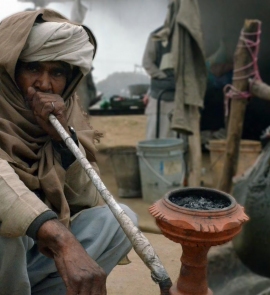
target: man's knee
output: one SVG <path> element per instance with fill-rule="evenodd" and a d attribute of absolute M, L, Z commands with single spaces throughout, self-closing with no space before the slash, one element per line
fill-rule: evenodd
<path fill-rule="evenodd" d="M 18 251 L 20 252 L 22 251 L 26 252 L 32 248 L 34 244 L 34 241 L 30 238 L 26 236 L 22 236 L 24 237 L 10 238 L 4 237 L 0 237 L 0 254 L 5 255 L 5 253 L 10 252 L 18 253 Z"/>
<path fill-rule="evenodd" d="M 28 250 L 32 247 L 34 243 L 32 239 L 25 236 L 26 237 L 12 238 L 0 237 L 0 276 L 1 288 L 0 293 L 1 295 L 18 294 L 31 294 L 31 289 L 27 272 L 27 263 L 26 254 Z"/>

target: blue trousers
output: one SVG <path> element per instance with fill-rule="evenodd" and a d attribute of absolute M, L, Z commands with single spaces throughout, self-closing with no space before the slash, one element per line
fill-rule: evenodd
<path fill-rule="evenodd" d="M 66 295 L 66 289 L 62 280 L 57 271 L 54 260 L 43 255 L 38 251 L 37 246 L 31 238 L 25 236 L 17 238 L 10 238 L 0 237 L 0 295 Z M 103 205 L 82 211 L 71 223 L 71 231 L 82 245 L 89 255 L 92 258 L 109 274 L 114 267 L 131 249 L 131 244 L 113 215 L 107 205 Z M 130 210 L 126 205 L 120 205 L 136 225 L 137 219 L 135 213 Z"/>

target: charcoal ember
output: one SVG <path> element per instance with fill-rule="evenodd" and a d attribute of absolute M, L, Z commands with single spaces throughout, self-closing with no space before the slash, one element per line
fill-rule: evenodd
<path fill-rule="evenodd" d="M 223 209 L 227 207 L 231 204 L 229 200 L 208 196 L 190 196 L 184 197 L 172 196 L 169 198 L 171 202 L 181 207 L 197 210 L 210 210 Z"/>

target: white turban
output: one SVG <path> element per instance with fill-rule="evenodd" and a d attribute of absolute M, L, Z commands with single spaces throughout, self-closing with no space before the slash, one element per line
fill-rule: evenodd
<path fill-rule="evenodd" d="M 94 47 L 89 41 L 89 37 L 85 30 L 80 26 L 67 23 L 47 22 L 42 23 L 35 23 L 32 28 L 24 47 L 19 58 L 22 62 L 45 61 L 61 61 L 66 62 L 74 66 L 80 67 L 82 73 L 85 75 L 90 71 L 93 57 Z"/>

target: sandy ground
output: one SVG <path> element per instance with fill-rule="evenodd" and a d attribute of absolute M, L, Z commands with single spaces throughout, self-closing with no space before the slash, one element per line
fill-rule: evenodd
<path fill-rule="evenodd" d="M 98 148 L 101 149 L 108 147 L 115 146 L 121 146 L 125 145 L 136 146 L 139 140 L 145 140 L 146 121 L 146 117 L 142 115 L 131 115 L 129 116 L 95 116 L 91 117 L 90 121 L 93 128 L 99 131 L 104 133 L 104 137 L 101 141 L 101 144 L 97 145 Z"/>
<path fill-rule="evenodd" d="M 107 148 L 118 146 L 136 146 L 138 142 L 145 139 L 146 120 L 146 116 L 130 116 L 111 116 L 106 117 L 98 116 L 91 117 L 91 124 L 95 129 L 104 133 L 104 137 L 101 142 L 97 147 L 99 151 L 97 154 L 97 159 L 101 174 L 101 177 L 106 186 L 117 201 L 126 204 L 137 213 L 139 220 L 139 227 L 149 240 L 162 262 L 173 282 L 175 281 L 179 273 L 180 268 L 181 246 L 169 240 L 159 233 L 161 232 L 156 225 L 153 217 L 147 212 L 150 205 L 144 202 L 141 197 L 125 199 L 117 197 L 118 191 L 117 185 L 109 155 L 106 152 Z M 159 294 L 159 287 L 151 280 L 150 271 L 143 263 L 133 249 L 129 254 L 129 258 L 132 262 L 131 264 L 122 266 L 117 266 L 112 272 L 108 278 L 107 285 L 108 295 L 155 295 Z M 209 157 L 204 157 L 203 166 L 209 167 Z M 204 176 L 209 183 L 210 180 Z"/>
<path fill-rule="evenodd" d="M 152 281 L 149 269 L 144 264 L 133 249 L 128 256 L 131 261 L 131 263 L 127 265 L 117 265 L 107 279 L 107 287 L 108 295 L 160 295 L 159 286 Z M 175 282 L 179 274 L 180 268 L 180 257 L 182 253 L 182 250 L 180 245 L 173 242 L 161 235 L 146 233 L 144 234 L 153 246 L 162 263 L 167 271 L 172 281 Z"/>

